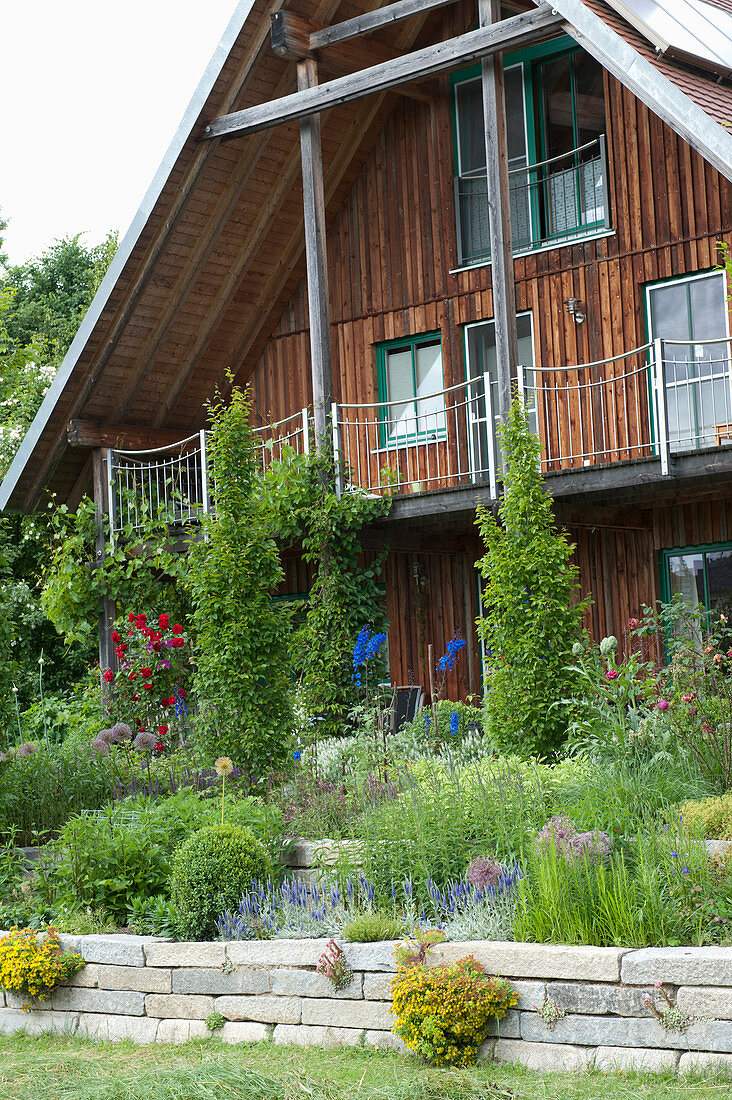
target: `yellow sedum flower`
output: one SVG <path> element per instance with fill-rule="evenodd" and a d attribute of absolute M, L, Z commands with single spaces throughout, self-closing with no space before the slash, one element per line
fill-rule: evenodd
<path fill-rule="evenodd" d="M 0 938 L 0 986 L 8 991 L 40 1000 L 47 1000 L 55 987 L 70 977 L 86 964 L 84 959 L 75 952 L 63 952 L 57 930 L 50 925 L 41 941 L 38 932 L 29 928 L 21 929 L 15 927 L 6 935 Z M 23 1004 L 23 1010 L 29 1010 L 31 1005 L 27 1002 Z"/>
<path fill-rule="evenodd" d="M 429 1059 L 436 1065 L 466 1066 L 475 1062 L 478 1049 L 484 1039 L 491 1019 L 501 1019 L 519 1000 L 509 982 L 498 976 L 489 976 L 484 967 L 470 955 L 454 963 L 429 967 L 424 963 L 424 954 L 419 962 L 400 963 L 397 974 L 391 982 L 393 1002 L 390 1012 L 397 1018 L 392 1030 L 402 1038 L 408 1048 Z"/>

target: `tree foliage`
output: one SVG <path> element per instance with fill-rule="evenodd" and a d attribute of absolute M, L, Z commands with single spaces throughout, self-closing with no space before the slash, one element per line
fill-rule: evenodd
<path fill-rule="evenodd" d="M 478 508 L 477 521 L 487 551 L 478 565 L 485 582 L 483 601 L 485 610 L 477 625 L 489 658 L 485 695 L 486 727 L 497 745 L 505 751 L 544 756 L 559 748 L 566 735 L 568 712 L 563 700 L 572 693 L 572 646 L 580 637 L 586 601 L 579 600 L 578 567 L 571 562 L 574 548 L 564 533 L 555 530 L 551 497 L 545 490 L 540 472 L 540 442 L 531 434 L 522 402 L 514 400 L 506 422 L 499 430 L 505 460 L 504 493 L 499 509 L 500 523 L 485 508 Z"/>
<path fill-rule="evenodd" d="M 9 267 L 2 251 L 2 233 L 6 225 L 0 217 L 0 420 L 0 479 L 4 476 L 25 434 L 39 408 L 60 363 L 115 251 L 117 239 L 111 234 L 103 244 L 86 249 L 78 236 L 57 242 L 44 255 L 21 266 Z M 44 654 L 44 684 L 49 691 L 61 690 L 79 674 L 94 651 L 86 644 L 67 645 L 54 629 L 41 606 L 40 592 L 53 538 L 48 512 L 28 517 L 5 515 L 0 520 L 0 722 L 14 720 L 15 708 L 12 687 L 15 683 L 21 709 L 39 694 L 39 656 Z"/>

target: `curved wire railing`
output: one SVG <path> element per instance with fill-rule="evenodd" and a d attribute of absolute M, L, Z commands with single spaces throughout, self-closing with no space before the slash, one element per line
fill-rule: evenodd
<path fill-rule="evenodd" d="M 541 470 L 547 474 L 586 467 L 658 458 L 662 475 L 668 474 L 675 453 L 732 444 L 732 370 L 729 337 L 700 341 L 653 341 L 615 356 L 579 365 L 518 367 L 518 387 L 526 402 L 530 423 L 542 444 Z M 331 422 L 338 491 L 357 490 L 375 494 L 412 494 L 484 483 L 495 499 L 502 468 L 497 432 L 497 376 L 488 371 L 464 382 L 408 400 L 333 404 Z M 110 533 L 140 530 L 152 516 L 163 516 L 168 523 L 188 523 L 210 509 L 210 477 L 205 431 L 174 444 L 146 451 L 108 450 L 107 459 Z M 311 451 L 312 413 L 304 408 L 280 421 L 254 428 L 258 466 L 264 473 L 271 464 Z"/>

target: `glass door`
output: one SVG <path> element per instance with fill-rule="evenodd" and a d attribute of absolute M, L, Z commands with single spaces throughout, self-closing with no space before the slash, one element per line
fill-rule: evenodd
<path fill-rule="evenodd" d="M 662 283 L 647 288 L 648 313 L 650 336 L 664 340 L 669 438 L 671 449 L 677 451 L 716 445 L 732 436 L 732 395 L 728 345 L 705 342 L 727 337 L 728 331 L 724 276 L 722 272 L 710 273 Z"/>
<path fill-rule="evenodd" d="M 543 164 L 540 175 L 546 236 L 550 238 L 570 236 L 580 229 L 605 224 L 605 202 L 604 158 L 602 144 L 605 126 L 603 71 L 599 63 L 583 51 L 578 50 L 546 61 L 538 65 L 537 95 L 540 108 Z"/>
<path fill-rule="evenodd" d="M 490 448 L 493 448 L 497 473 L 501 473 L 500 454 L 497 444 L 496 425 L 500 418 L 499 408 L 497 360 L 495 338 L 495 322 L 490 320 L 466 326 L 466 350 L 468 379 L 475 380 L 470 389 L 470 400 L 468 404 L 471 472 L 475 480 L 486 479 L 489 469 Z M 534 361 L 532 323 L 531 312 L 517 314 L 518 346 L 519 363 L 531 367 Z M 538 435 L 537 424 L 536 399 L 533 369 L 526 372 L 527 389 L 525 394 L 531 430 Z M 490 378 L 493 419 L 491 424 L 486 410 L 484 377 L 486 373 Z"/>

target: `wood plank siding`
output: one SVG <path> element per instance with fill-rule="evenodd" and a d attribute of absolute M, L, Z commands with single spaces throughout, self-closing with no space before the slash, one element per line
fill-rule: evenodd
<path fill-rule="evenodd" d="M 464 325 L 493 317 L 490 264 L 459 270 L 455 219 L 453 122 L 449 79 L 442 79 L 440 96 L 432 104 L 400 99 L 379 131 L 340 208 L 328 209 L 328 258 L 335 399 L 341 403 L 378 403 L 377 345 L 388 340 L 434 332 L 441 333 L 445 388 L 466 380 Z M 729 184 L 615 79 L 605 73 L 605 92 L 611 233 L 515 258 L 516 309 L 532 313 L 535 365 L 555 367 L 616 357 L 647 342 L 643 284 L 716 266 L 718 239 L 732 244 L 732 194 Z M 732 528 L 732 498 L 699 500 L 699 493 L 678 508 L 667 503 L 624 509 L 562 505 L 559 515 L 576 544 L 583 592 L 593 597 L 585 623 L 595 637 L 614 632 L 622 641 L 628 619 L 659 597 L 658 550 L 663 547 L 724 539 Z M 393 681 L 424 678 L 426 646 L 431 642 L 440 653 L 456 629 L 468 638 L 467 656 L 447 687 L 452 698 L 480 689 L 479 649 L 474 629 L 478 588 L 473 564 L 481 552 L 473 528 L 427 534 L 416 521 L 391 550 L 385 573 Z M 618 378 L 617 384 L 579 391 L 577 371 L 539 374 L 538 423 L 546 455 L 576 454 L 570 461 L 544 461 L 547 470 L 583 463 L 582 455 L 595 452 L 597 462 L 647 457 L 649 452 L 645 357 L 596 368 L 593 380 Z M 306 286 L 302 278 L 251 373 L 255 417 L 259 424 L 283 419 L 311 402 Z M 354 467 L 393 464 L 395 454 L 374 456 L 379 441 L 363 438 L 347 455 Z M 468 24 L 474 9 L 457 5 L 443 14 L 443 35 L 457 34 Z M 586 323 L 577 325 L 563 307 L 570 296 L 584 303 Z M 455 441 L 436 443 L 444 469 Z M 636 370 L 632 386 L 618 380 L 626 370 Z M 423 446 L 411 448 L 411 462 L 418 464 Z M 324 141 L 330 125 L 327 114 L 323 120 Z"/>

